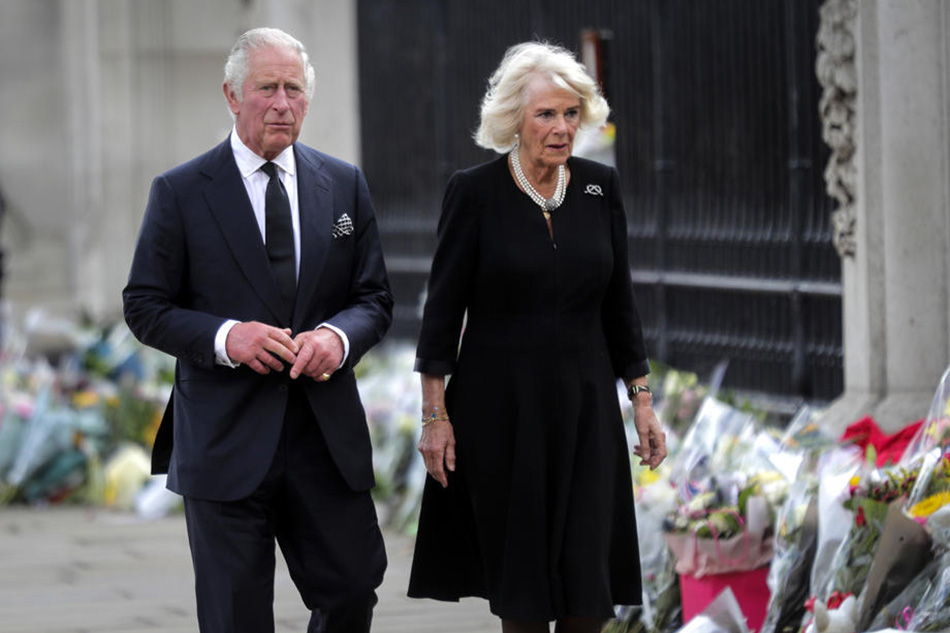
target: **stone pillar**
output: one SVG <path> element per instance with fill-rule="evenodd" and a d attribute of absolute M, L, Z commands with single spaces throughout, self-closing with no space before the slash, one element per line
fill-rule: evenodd
<path fill-rule="evenodd" d="M 82 312 L 98 320 L 107 321 L 119 318 L 118 291 L 123 286 L 133 246 L 127 236 L 135 230 L 131 214 L 125 211 L 135 205 L 130 175 L 135 155 L 132 99 L 133 85 L 129 4 L 118 0 L 82 0 L 78 2 L 64 2 L 62 27 L 66 49 L 64 58 L 69 119 L 69 155 L 70 175 L 68 265 L 64 272 L 67 278 L 72 312 Z"/>
<path fill-rule="evenodd" d="M 872 415 L 884 429 L 893 430 L 925 416 L 937 384 L 950 358 L 950 306 L 947 279 L 950 244 L 950 135 L 948 131 L 948 79 L 950 75 L 949 7 L 941 0 L 827 0 L 822 14 L 824 28 L 830 19 L 840 21 L 837 46 L 853 34 L 856 89 L 853 95 L 853 153 L 846 165 L 828 168 L 829 189 L 842 205 L 836 220 L 838 252 L 842 253 L 845 393 L 832 405 L 825 420 L 836 431 L 865 415 Z M 845 196 L 834 190 L 836 171 L 845 173 L 844 186 L 853 188 L 850 210 Z M 829 82 L 819 63 L 819 74 L 828 96 Z"/>

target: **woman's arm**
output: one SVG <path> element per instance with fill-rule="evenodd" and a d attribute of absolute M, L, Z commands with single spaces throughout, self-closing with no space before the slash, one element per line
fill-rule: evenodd
<path fill-rule="evenodd" d="M 634 424 L 638 434 L 639 445 L 634 448 L 634 452 L 641 460 L 640 464 L 649 466 L 652 471 L 665 459 L 667 452 L 665 441 L 665 435 L 656 417 L 652 404 L 652 394 L 647 386 L 646 376 L 640 376 L 626 382 L 628 395 L 633 406 L 634 416 Z"/>
<path fill-rule="evenodd" d="M 422 391 L 422 432 L 418 448 L 424 459 L 427 471 L 444 487 L 448 486 L 447 471 L 455 471 L 455 444 L 454 431 L 445 408 L 445 376 L 421 373 Z"/>

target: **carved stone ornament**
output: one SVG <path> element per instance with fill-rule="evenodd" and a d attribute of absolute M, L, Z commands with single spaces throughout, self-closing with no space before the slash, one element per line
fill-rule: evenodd
<path fill-rule="evenodd" d="M 824 175 L 828 194 L 837 201 L 838 207 L 832 215 L 833 241 L 840 257 L 854 257 L 856 250 L 855 225 L 856 170 L 854 166 L 856 111 L 857 74 L 855 62 L 856 53 L 854 32 L 857 15 L 857 0 L 826 0 L 820 10 L 820 23 L 817 36 L 817 49 L 816 74 L 823 91 L 819 104 L 823 138 L 832 150 Z"/>

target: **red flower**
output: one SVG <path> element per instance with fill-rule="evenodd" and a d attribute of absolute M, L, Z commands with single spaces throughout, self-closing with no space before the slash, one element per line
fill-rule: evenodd
<path fill-rule="evenodd" d="M 867 523 L 863 507 L 859 507 L 855 519 L 856 525 L 859 527 L 864 527 Z"/>
<path fill-rule="evenodd" d="M 811 596 L 804 604 L 805 609 L 809 612 L 814 612 L 814 607 L 816 600 L 815 596 Z"/>
<path fill-rule="evenodd" d="M 829 610 L 833 610 L 838 608 L 849 596 L 853 595 L 851 592 L 845 593 L 835 590 L 830 596 L 828 600 L 827 606 Z"/>

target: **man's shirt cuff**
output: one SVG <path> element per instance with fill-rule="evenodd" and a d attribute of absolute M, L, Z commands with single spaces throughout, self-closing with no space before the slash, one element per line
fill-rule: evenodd
<path fill-rule="evenodd" d="M 330 329 L 339 336 L 343 344 L 344 350 L 342 361 L 337 369 L 345 364 L 349 354 L 349 341 L 347 335 L 342 330 L 335 326 L 328 323 L 322 323 L 316 327 L 318 328 L 323 327 Z"/>
<path fill-rule="evenodd" d="M 226 347 L 226 340 L 231 328 L 240 322 L 234 320 L 227 320 L 221 325 L 216 334 L 215 339 L 215 355 L 216 363 L 222 365 L 232 368 L 238 367 L 241 363 L 233 363 L 227 354 Z"/>

